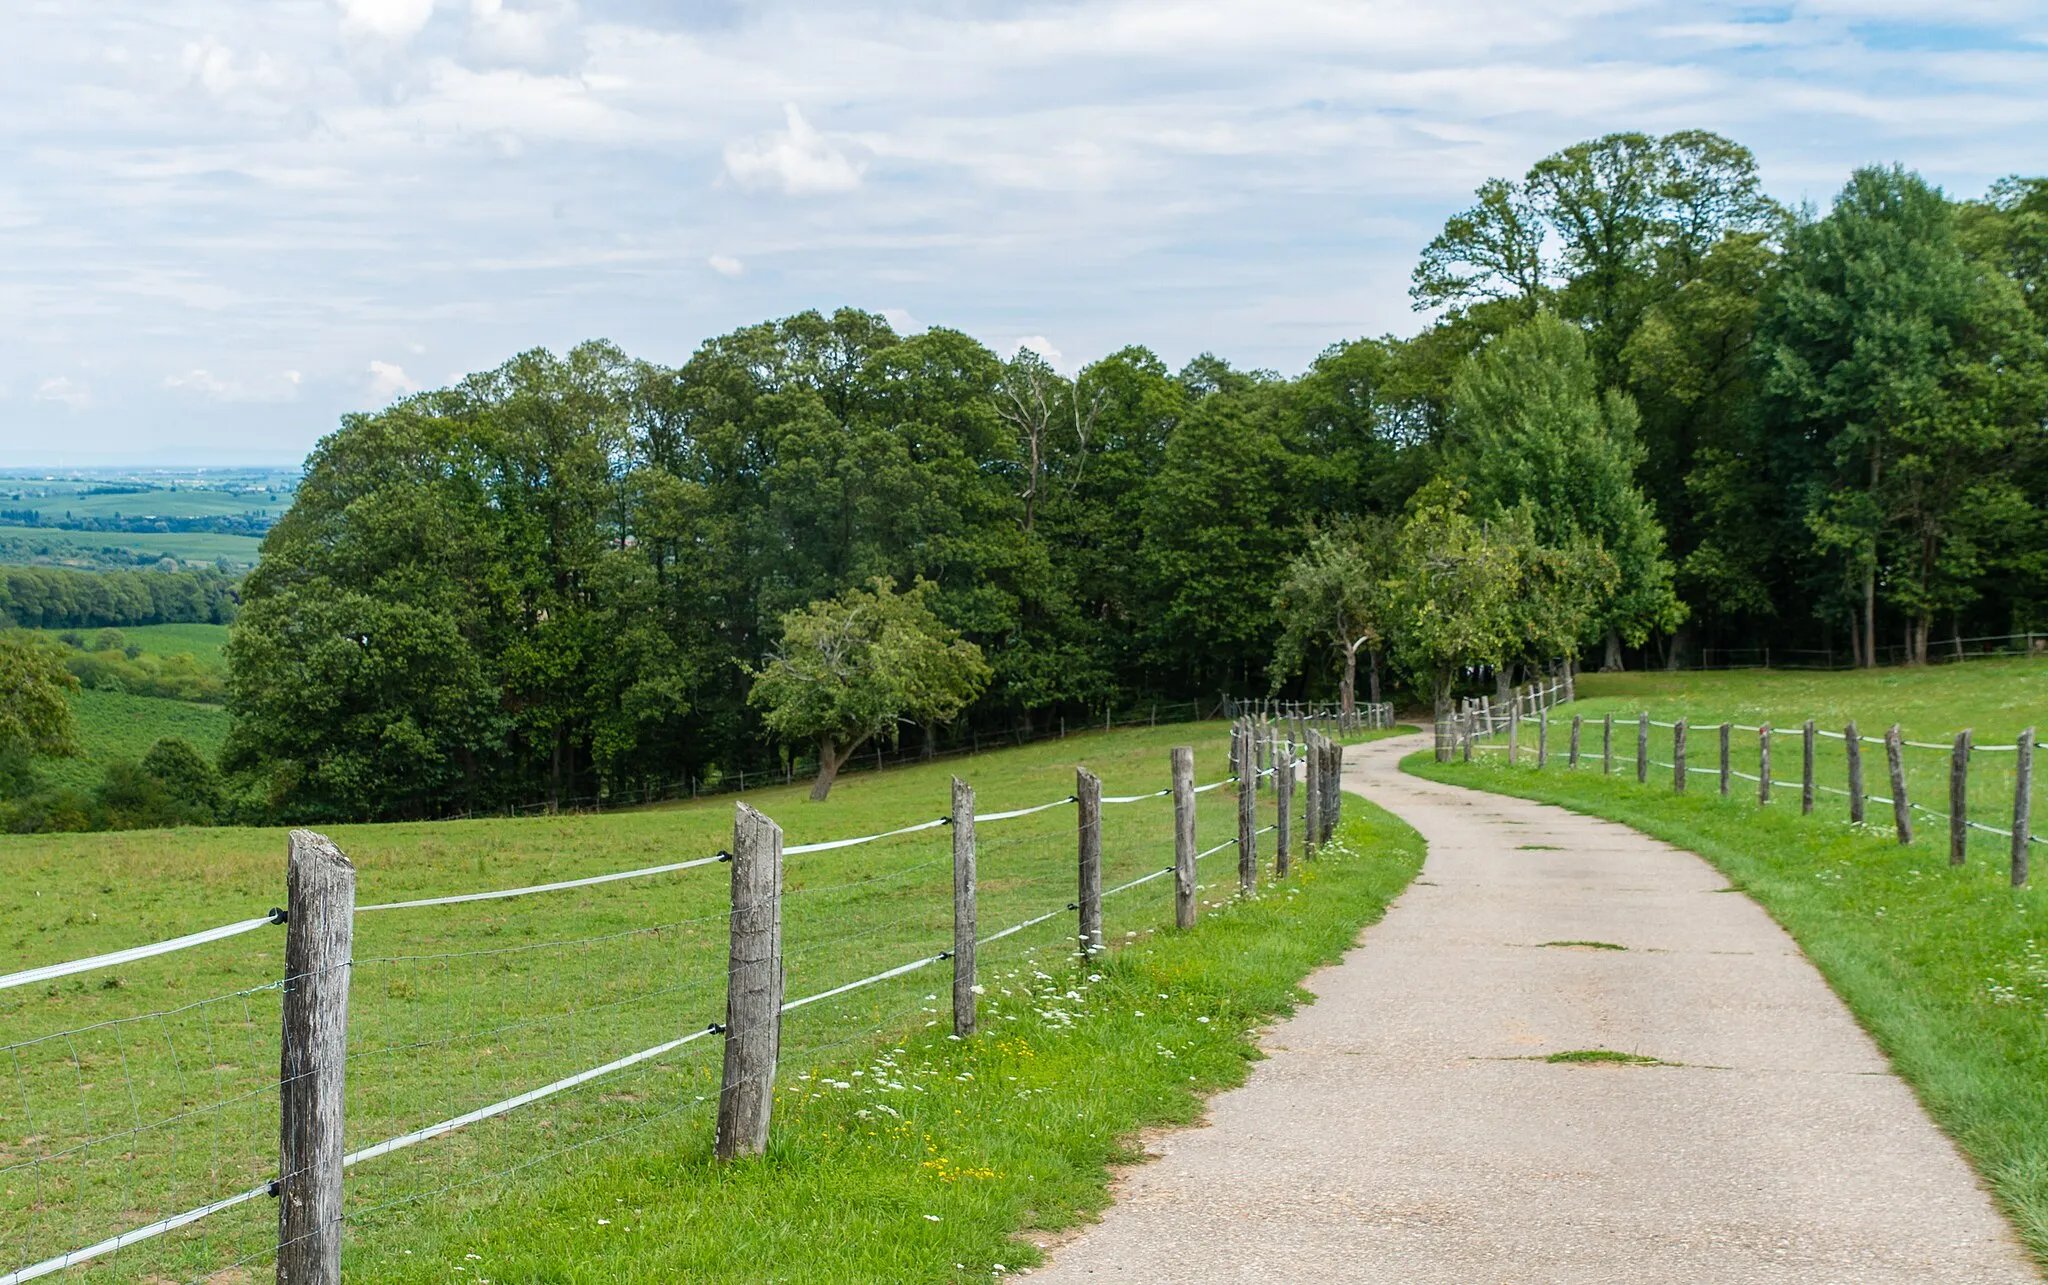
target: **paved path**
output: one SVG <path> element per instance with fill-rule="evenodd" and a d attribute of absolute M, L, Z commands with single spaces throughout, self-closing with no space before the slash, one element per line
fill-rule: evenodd
<path fill-rule="evenodd" d="M 1408 820 L 1430 843 L 1423 874 L 1344 962 L 1310 979 L 1319 1001 L 1271 1032 L 1249 1084 L 1214 1100 L 1210 1126 L 1161 1138 L 1158 1161 L 1134 1171 L 1100 1225 L 1058 1250 L 1033 1279 L 1049 1282 L 1517 1282 L 1963 1283 L 1989 1285 L 2040 1280 L 1967 1166 L 1786 935 L 1703 861 L 1625 828 L 1553 808 L 1406 778 L 1394 765 L 1420 741 L 1404 737 L 1350 749 L 1345 783 Z M 1588 1047 L 1627 1051 L 1683 1064 L 1664 1068 L 1570 1065 L 1520 1059 Z M 1626 952 L 1543 946 L 1573 939 L 1623 944 Z"/>

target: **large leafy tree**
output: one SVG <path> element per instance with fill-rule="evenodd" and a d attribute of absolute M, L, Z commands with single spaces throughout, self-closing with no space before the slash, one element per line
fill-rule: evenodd
<path fill-rule="evenodd" d="M 1432 702 L 1438 722 L 1449 718 L 1454 687 L 1461 672 L 1475 667 L 1501 664 L 1520 643 L 1513 598 L 1523 580 L 1524 560 L 1513 535 L 1498 525 L 1482 524 L 1466 511 L 1466 497 L 1446 481 L 1436 480 L 1412 497 L 1397 540 L 1397 571 L 1388 584 L 1395 660 Z"/>
<path fill-rule="evenodd" d="M 2027 501 L 2014 480 L 2015 453 L 2027 428 L 2040 422 L 2041 333 L 2014 278 L 1984 269 L 1965 252 L 1952 203 L 1918 176 L 1896 167 L 1858 170 L 1826 217 L 1800 227 L 1788 238 L 1783 279 L 1762 322 L 1763 410 L 1779 436 L 1804 442 L 1811 461 L 1802 497 L 1816 552 L 1831 568 L 1823 609 L 1844 610 L 1863 663 L 1875 663 L 1880 592 L 1904 623 L 1909 656 L 1924 661 L 1933 620 L 1973 602 L 1989 555 L 2027 518 Z"/>
<path fill-rule="evenodd" d="M 923 580 L 901 593 L 887 577 L 877 577 L 867 589 L 857 588 L 784 615 L 779 647 L 755 673 L 749 701 L 761 709 L 768 729 L 788 740 L 816 744 L 819 770 L 809 797 L 823 802 L 846 759 L 873 737 L 894 736 L 901 722 L 944 723 L 958 715 L 979 693 L 991 675 L 979 648 L 939 621 L 930 608 L 937 587 Z"/>
<path fill-rule="evenodd" d="M 18 762 L 40 756 L 71 757 L 79 752 L 76 726 L 68 695 L 77 688 L 78 680 L 69 672 L 58 649 L 27 637 L 0 635 L 0 758 Z"/>
<path fill-rule="evenodd" d="M 1640 644 L 1651 630 L 1673 627 L 1684 612 L 1672 589 L 1673 567 L 1665 556 L 1663 532 L 1634 478 L 1641 451 L 1636 435 L 1637 418 L 1632 399 L 1616 389 L 1600 390 L 1587 344 L 1577 327 L 1547 312 L 1511 330 L 1466 364 L 1455 379 L 1448 460 L 1481 514 L 1495 517 L 1526 506 L 1533 540 L 1546 547 L 1569 550 L 1585 542 L 1605 553 L 1618 572 L 1581 616 L 1585 629 L 1607 640 L 1607 665 L 1618 666 L 1620 643 Z M 1534 630 L 1529 637 L 1530 653 L 1510 657 L 1523 662 L 1548 659 L 1585 638 L 1556 645 L 1546 630 Z"/>

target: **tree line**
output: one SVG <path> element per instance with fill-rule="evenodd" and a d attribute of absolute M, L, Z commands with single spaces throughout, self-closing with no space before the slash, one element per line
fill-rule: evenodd
<path fill-rule="evenodd" d="M 137 571 L 119 570 L 93 571 L 31 566 L 0 566 L 0 627 L 90 629 L 171 623 L 232 623 L 239 606 L 238 578 L 216 568 Z"/>
<path fill-rule="evenodd" d="M 1115 352 L 1066 377 L 1026 349 L 1006 358 L 945 327 L 903 336 L 870 312 L 805 313 L 711 338 L 678 368 L 635 359 L 606 342 L 535 353 L 343 423 L 314 449 L 292 508 L 269 533 L 230 644 L 228 779 L 275 818 L 433 816 L 817 756 L 822 772 L 858 744 L 968 725 L 1012 729 L 1139 703 L 1271 690 L 1318 696 L 1396 682 L 1439 702 L 1472 676 L 1573 657 L 1605 667 L 1682 663 L 1708 645 L 1836 646 L 1874 660 L 1876 641 L 2036 627 L 2043 622 L 2042 427 L 2048 400 L 2048 179 L 2011 179 L 1959 202 L 1898 167 L 1858 170 L 1826 211 L 1785 208 L 1764 194 L 1748 151 L 1712 133 L 1591 139 L 1482 187 L 1422 253 L 1412 295 L 1435 319 L 1417 333 L 1335 343 L 1295 378 L 1199 356 L 1176 371 L 1141 346 Z"/>

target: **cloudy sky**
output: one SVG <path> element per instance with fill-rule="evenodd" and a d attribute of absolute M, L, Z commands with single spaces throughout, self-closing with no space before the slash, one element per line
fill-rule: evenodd
<path fill-rule="evenodd" d="M 769 316 L 848 303 L 888 313 L 901 326 L 954 325 L 1005 352 L 1027 342 L 1068 368 L 1132 342 L 1177 362 L 1210 348 L 1240 363 L 1296 371 L 1333 339 L 1416 327 L 1404 290 L 1415 253 L 1478 183 L 1579 139 L 1618 129 L 1714 128 L 1754 148 L 1775 196 L 1825 203 L 1854 165 L 1899 160 L 1966 196 L 2005 172 L 2048 172 L 2048 6 L 2037 0 L 1803 0 L 1778 6 L 1632 0 L 978 0 L 93 0 L 13 0 L 0 85 L 0 464 L 293 462 L 342 414 L 497 363 L 518 349 L 604 336 L 651 360 L 681 362 L 702 338 Z"/>

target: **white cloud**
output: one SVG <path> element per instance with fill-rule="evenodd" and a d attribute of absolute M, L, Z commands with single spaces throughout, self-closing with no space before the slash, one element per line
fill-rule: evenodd
<path fill-rule="evenodd" d="M 344 27 L 389 40 L 406 41 L 419 32 L 431 18 L 435 0 L 336 0 L 343 11 Z"/>
<path fill-rule="evenodd" d="M 85 384 L 73 381 L 68 377 L 59 376 L 42 381 L 37 388 L 34 399 L 60 404 L 74 410 L 83 409 L 92 403 L 91 389 Z"/>
<path fill-rule="evenodd" d="M 1063 368 L 1063 356 L 1059 349 L 1044 335 L 1031 335 L 1020 338 L 1017 342 L 1016 349 L 1028 350 L 1036 354 L 1057 369 Z"/>
<path fill-rule="evenodd" d="M 285 402 L 295 399 L 302 381 L 301 373 L 296 370 L 287 370 L 252 384 L 221 378 L 206 369 L 194 369 L 184 374 L 167 376 L 163 382 L 166 388 L 179 389 L 195 394 L 208 401 L 222 403 L 248 403 Z"/>
<path fill-rule="evenodd" d="M 372 360 L 368 367 L 371 378 L 368 391 L 371 397 L 385 401 L 418 391 L 423 386 L 408 375 L 402 366 L 378 360 Z"/>
<path fill-rule="evenodd" d="M 927 328 L 907 310 L 900 308 L 884 308 L 879 310 L 880 314 L 899 335 L 908 335 L 921 332 Z"/>
<path fill-rule="evenodd" d="M 530 8 L 508 8 L 502 0 L 471 0 L 469 42 L 472 53 L 486 60 L 530 66 L 557 65 L 573 60 L 582 50 L 583 40 L 573 26 L 578 13 L 572 0 L 546 0 Z"/>
<path fill-rule="evenodd" d="M 790 196 L 850 191 L 860 186 L 864 165 L 852 161 L 808 124 L 795 103 L 785 103 L 786 130 L 731 142 L 724 150 L 725 170 L 743 189 L 778 188 Z"/>
<path fill-rule="evenodd" d="M 707 265 L 718 274 L 730 278 L 738 278 L 745 273 L 745 264 L 738 258 L 723 254 L 711 254 L 706 261 Z"/>

